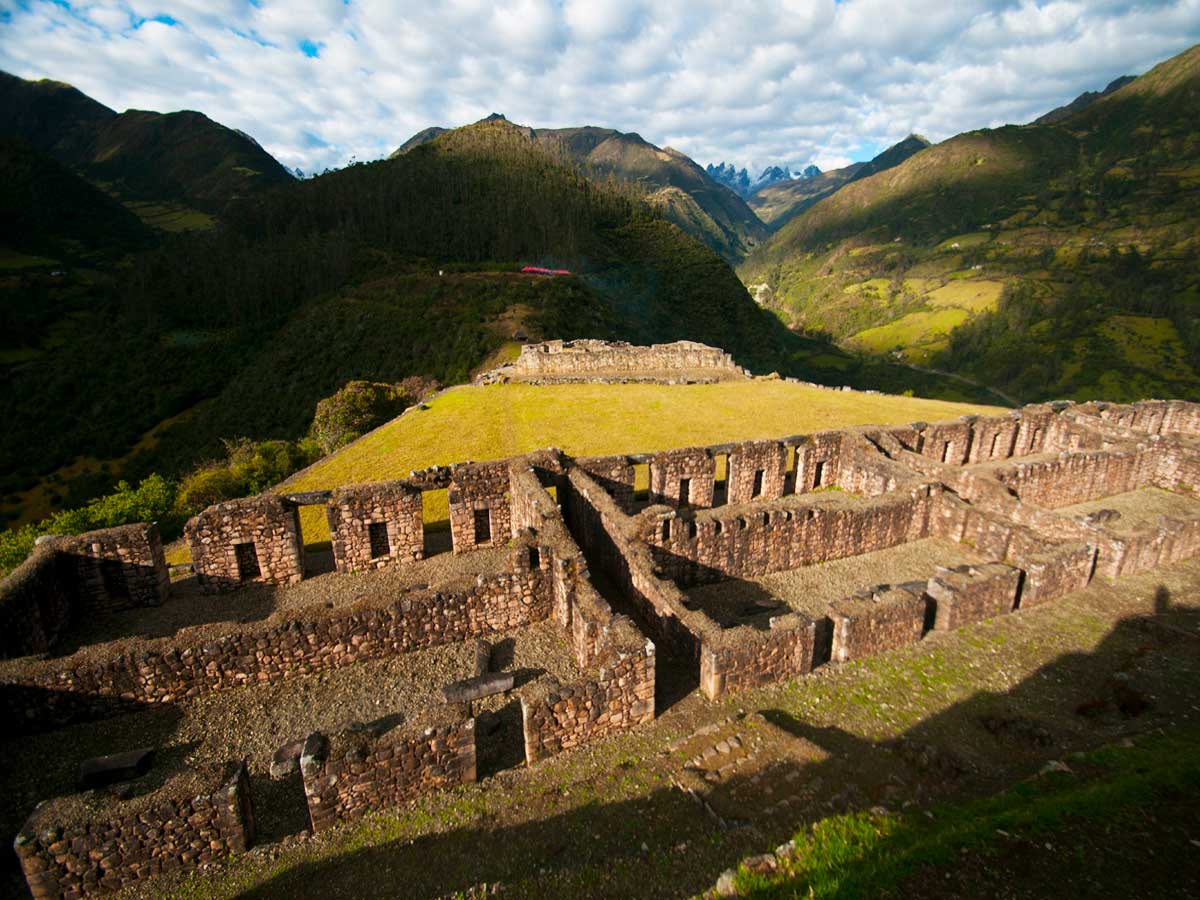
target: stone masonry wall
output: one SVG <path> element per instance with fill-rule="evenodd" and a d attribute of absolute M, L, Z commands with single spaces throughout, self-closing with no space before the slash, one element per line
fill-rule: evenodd
<path fill-rule="evenodd" d="M 179 786 L 170 781 L 154 793 L 126 801 L 111 800 L 111 809 L 80 808 L 80 798 L 58 798 L 40 806 L 18 834 L 14 846 L 31 893 L 38 900 L 110 893 L 155 876 L 193 869 L 231 854 L 246 852 L 254 840 L 254 825 L 246 767 L 239 763 L 230 767 L 213 766 L 176 776 Z"/>
<path fill-rule="evenodd" d="M 1062 507 L 1139 489 L 1156 483 L 1160 461 L 1158 447 L 1124 451 L 1095 451 L 1069 454 L 1053 461 L 1015 464 L 1012 468 L 999 470 L 995 475 L 1002 483 L 1014 490 L 1023 501 L 1050 509 Z"/>
<path fill-rule="evenodd" d="M 57 636 L 75 615 L 162 604 L 169 591 L 169 577 L 157 526 L 143 523 L 50 539 L 38 545 L 30 556 L 0 583 L 0 659 L 48 651 Z"/>
<path fill-rule="evenodd" d="M 530 532 L 543 546 L 542 555 L 549 558 L 556 621 L 563 626 L 584 677 L 565 687 L 552 678 L 521 692 L 524 738 L 527 764 L 595 738 L 653 720 L 655 712 L 656 648 L 625 616 L 616 615 L 590 582 L 587 563 L 554 503 L 531 468 L 515 460 L 509 470 L 514 522 Z M 565 504 L 571 507 L 570 486 L 564 480 L 558 488 Z"/>
<path fill-rule="evenodd" d="M 186 523 L 184 534 L 191 550 L 192 562 L 201 589 L 208 593 L 235 589 L 247 582 L 286 584 L 300 582 L 304 573 L 304 556 L 297 507 L 276 495 L 267 493 L 254 497 L 229 501 L 209 507 Z"/>
<path fill-rule="evenodd" d="M 584 339 L 566 342 L 559 340 L 523 346 L 519 357 L 511 366 L 513 374 L 525 376 L 569 376 L 622 371 L 633 373 L 677 369 L 713 369 L 733 375 L 743 375 L 744 371 L 734 361 L 730 355 L 719 349 L 691 341 L 678 341 L 667 345 L 635 346 L 624 343 Z"/>
<path fill-rule="evenodd" d="M 63 575 L 61 561 L 51 544 L 44 543 L 35 547 L 30 556 L 0 582 L 0 658 L 13 658 L 48 650 L 60 632 L 69 622 L 72 609 L 72 598 L 68 581 Z"/>
<path fill-rule="evenodd" d="M 155 524 L 139 523 L 53 539 L 52 546 L 60 558 L 80 609 L 112 611 L 159 605 L 166 600 L 170 588 L 169 573 L 158 528 Z"/>
<path fill-rule="evenodd" d="M 728 488 L 727 502 L 732 505 L 754 501 L 775 499 L 784 496 L 788 453 L 787 447 L 776 441 L 752 441 L 739 444 L 729 453 L 727 482 Z"/>
<path fill-rule="evenodd" d="M 772 618 L 769 630 L 760 630 L 745 626 L 723 630 L 714 629 L 703 635 L 700 653 L 700 688 L 708 699 L 716 700 L 728 693 L 756 688 L 766 684 L 797 677 L 811 672 L 814 662 L 817 623 L 798 612 Z"/>
<path fill-rule="evenodd" d="M 685 448 L 680 450 L 665 451 L 655 455 L 649 464 L 650 482 L 650 500 L 651 504 L 681 505 L 681 481 L 688 479 L 687 504 L 694 507 L 711 507 L 713 503 L 715 461 L 704 448 Z"/>
<path fill-rule="evenodd" d="M 918 487 L 905 492 L 838 506 L 806 506 L 803 500 L 789 498 L 756 506 L 699 512 L 690 520 L 675 513 L 661 514 L 648 522 L 641 537 L 651 547 L 655 565 L 668 577 L 682 584 L 700 583 L 726 577 L 752 577 L 888 548 L 926 537 L 930 488 Z"/>
<path fill-rule="evenodd" d="M 424 558 L 424 537 L 422 492 L 402 480 L 382 483 L 357 485 L 335 489 L 326 509 L 336 570 L 341 573 L 367 570 Z M 373 544 L 371 525 L 381 526 L 386 535 L 386 548 L 380 545 L 377 537 Z"/>
<path fill-rule="evenodd" d="M 599 485 L 610 494 L 621 510 L 628 514 L 633 513 L 633 501 L 635 477 L 634 465 L 624 456 L 612 456 L 608 457 L 591 457 L 574 459 L 574 464 L 587 473 Z"/>
<path fill-rule="evenodd" d="M 396 595 L 365 597 L 352 605 L 331 609 L 322 606 L 278 613 L 260 622 L 232 625 L 219 637 L 203 627 L 182 629 L 172 637 L 143 641 L 134 649 L 87 649 L 68 657 L 46 660 L 27 668 L 21 677 L 0 682 L 0 711 L 21 727 L 58 724 L 107 716 L 123 705 L 167 702 L 257 683 L 273 683 L 293 676 L 313 673 L 518 627 L 545 619 L 550 614 L 552 601 L 545 570 L 529 568 L 529 547 L 519 543 L 509 556 L 509 572 L 478 578 L 468 587 L 451 591 L 405 590 Z"/>
<path fill-rule="evenodd" d="M 923 635 L 926 609 L 925 584 L 919 582 L 914 584 L 870 590 L 834 603 L 828 616 L 833 623 L 831 657 L 835 662 L 877 655 L 888 650 L 919 641 Z"/>
<path fill-rule="evenodd" d="M 300 767 L 313 833 L 322 832 L 339 822 L 355 820 L 372 811 L 394 807 L 417 796 L 476 780 L 476 752 L 475 723 L 465 707 L 436 707 L 413 720 L 381 733 L 366 729 L 342 731 L 328 737 L 318 732 L 309 736 L 302 751 Z"/>
<path fill-rule="evenodd" d="M 575 747 L 603 736 L 650 722 L 655 717 L 656 647 L 627 619 L 618 616 L 609 627 L 608 646 L 594 676 L 566 686 L 559 685 L 552 679 L 536 682 L 520 692 L 526 759 L 530 764 L 555 753 Z"/>
<path fill-rule="evenodd" d="M 1015 608 L 1022 575 L 1019 569 L 1000 563 L 988 563 L 976 566 L 963 566 L 952 569 L 939 568 L 938 573 L 927 582 L 925 592 L 935 605 L 934 629 L 939 631 L 954 630 L 975 622 L 1009 613 Z"/>
<path fill-rule="evenodd" d="M 483 547 L 501 546 L 511 536 L 512 528 L 508 492 L 509 485 L 508 460 L 494 462 L 461 464 L 453 467 L 449 491 L 449 514 L 454 554 L 459 554 Z M 477 539 L 477 515 L 486 517 L 489 536 L 486 540 Z"/>

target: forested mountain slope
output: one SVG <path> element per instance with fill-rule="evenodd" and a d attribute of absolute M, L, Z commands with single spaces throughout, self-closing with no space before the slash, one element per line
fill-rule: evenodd
<path fill-rule="evenodd" d="M 525 126 L 513 126 L 552 152 L 562 152 L 583 166 L 592 177 L 602 180 L 611 177 L 640 186 L 646 200 L 663 211 L 667 218 L 693 237 L 710 247 L 731 263 L 738 261 L 765 236 L 766 230 L 756 215 L 736 193 L 715 181 L 689 157 L 671 148 L 660 148 L 644 140 L 640 135 L 592 126 L 556 129 L 536 129 Z M 444 134 L 448 129 L 433 127 L 418 132 L 391 155 L 402 155 Z M 500 120 L 504 117 L 494 114 L 485 121 Z"/>
<path fill-rule="evenodd" d="M 746 283 L 768 283 L 778 313 L 798 329 L 828 334 L 847 347 L 955 371 L 1029 400 L 1056 397 L 1128 399 L 1150 395 L 1200 397 L 1200 272 L 1195 262 L 1200 249 L 1200 48 L 1195 47 L 1057 123 L 972 131 L 920 152 L 897 167 L 844 186 L 786 224 L 738 269 Z"/>
<path fill-rule="evenodd" d="M 175 203 L 216 217 L 225 213 L 230 204 L 292 180 L 292 175 L 251 138 L 193 111 L 162 113 L 133 110 L 118 114 L 67 84 L 47 80 L 28 81 L 0 71 L 0 136 L 20 138 L 132 205 Z"/>

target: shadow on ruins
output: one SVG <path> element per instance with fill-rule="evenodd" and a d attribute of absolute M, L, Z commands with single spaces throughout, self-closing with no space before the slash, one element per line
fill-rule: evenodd
<path fill-rule="evenodd" d="M 988 794 L 1038 772 L 1049 760 L 1168 725 L 1171 717 L 1200 698 L 1200 684 L 1188 683 L 1164 707 L 1158 697 L 1200 634 L 1200 609 L 1169 606 L 1169 594 L 1160 586 L 1156 614 L 1121 619 L 1091 653 L 1067 654 L 1044 666 L 1006 692 L 979 692 L 923 721 L 891 740 L 874 742 L 838 728 L 813 726 L 783 710 L 766 708 L 709 737 L 755 734 L 770 751 L 771 761 L 710 783 L 695 799 L 676 787 L 663 787 L 635 800 L 588 804 L 562 813 L 549 804 L 545 816 L 516 826 L 456 828 L 341 854 L 332 860 L 305 862 L 241 895 L 246 898 L 338 896 L 374 885 L 380 895 L 431 899 L 497 882 L 506 886 L 504 895 L 681 897 L 703 891 L 741 857 L 778 846 L 805 825 L 829 815 L 881 806 L 890 810 L 930 808 L 935 803 Z M 1147 896 L 1186 897 L 1186 872 L 1160 872 L 1149 858 L 1137 877 Z M 702 738 L 659 757 L 668 763 L 697 749 Z M 532 791 L 530 805 L 546 805 L 545 798 Z"/>

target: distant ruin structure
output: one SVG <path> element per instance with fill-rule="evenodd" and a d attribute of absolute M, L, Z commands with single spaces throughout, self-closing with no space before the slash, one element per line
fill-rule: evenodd
<path fill-rule="evenodd" d="M 718 348 L 691 341 L 679 341 L 669 344 L 637 346 L 622 342 L 583 339 L 571 341 L 555 340 L 523 346 L 517 359 L 511 364 L 489 371 L 476 380 L 481 383 L 495 383 L 513 381 L 542 384 L 582 382 L 616 383 L 631 382 L 658 383 L 708 383 L 749 378 L 749 373 L 737 364 L 729 354 Z"/>
<path fill-rule="evenodd" d="M 303 736 L 290 751 L 315 831 L 425 793 L 475 780 L 489 736 L 470 700 L 510 691 L 520 707 L 520 736 L 527 764 L 652 720 L 659 672 L 668 663 L 710 700 L 920 642 L 926 635 L 1055 602 L 1101 577 L 1115 578 L 1200 556 L 1200 404 L 1147 400 L 1129 405 L 1056 403 L 939 423 L 864 427 L 670 451 L 576 458 L 552 449 L 512 459 L 429 468 L 403 480 L 298 494 L 269 494 L 210 507 L 186 525 L 199 587 L 208 592 L 244 589 L 288 591 L 307 576 L 298 508 L 323 506 L 330 524 L 335 565 L 323 597 L 353 582 L 346 600 L 284 606 L 264 619 L 227 622 L 216 635 L 199 626 L 38 659 L 74 620 L 171 601 L 161 545 L 154 525 L 135 525 L 49 541 L 0 584 L 0 704 L 12 729 L 38 731 L 256 684 L 270 684 L 452 643 L 476 642 L 474 679 L 447 687 L 421 715 Z M 16 840 L 17 853 L 34 897 L 88 896 L 244 851 L 254 841 L 252 779 L 237 759 L 218 771 L 182 769 L 140 798 L 60 796 L 40 805 Z M 542 624 L 559 629 L 579 675 L 567 684 L 550 675 L 521 686 L 511 673 L 487 674 L 489 635 Z M 373 588 L 370 578 L 420 565 L 431 551 L 420 515 L 425 491 L 447 491 L 452 553 L 494 562 L 454 585 Z M 730 369 L 732 360 L 694 344 L 693 361 Z M 563 347 L 529 351 L 531 360 L 576 359 Z M 610 367 L 626 351 L 602 352 Z"/>

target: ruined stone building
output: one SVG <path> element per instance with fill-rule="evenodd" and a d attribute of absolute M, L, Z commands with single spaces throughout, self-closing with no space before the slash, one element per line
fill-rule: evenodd
<path fill-rule="evenodd" d="M 866 427 L 657 453 L 574 458 L 553 450 L 511 459 L 428 469 L 398 481 L 303 494 L 267 494 L 210 507 L 186 525 L 198 589 L 210 596 L 255 585 L 295 586 L 309 573 L 298 509 L 305 504 L 325 509 L 335 571 L 319 577 L 358 585 L 344 601 L 281 608 L 263 620 L 226 624 L 216 638 L 198 627 L 39 659 L 70 623 L 114 608 L 139 609 L 173 601 L 156 527 L 139 525 L 46 542 L 0 586 L 0 695 L 13 728 L 43 730 L 254 684 L 272 683 L 545 622 L 557 628 L 579 675 L 569 684 L 550 678 L 515 686 L 511 674 L 486 672 L 443 692 L 450 699 L 400 723 L 305 735 L 293 749 L 314 830 L 475 778 L 484 741 L 469 699 L 486 691 L 511 691 L 519 702 L 521 737 L 527 764 L 652 720 L 659 674 L 668 657 L 711 700 L 920 641 L 930 633 L 1055 602 L 1099 577 L 1116 578 L 1198 555 L 1200 547 L 1200 406 L 1175 400 L 1124 405 L 1096 403 L 1029 406 L 1009 414 L 899 427 Z M 244 763 L 234 759 L 225 768 L 179 772 L 147 796 L 82 805 L 77 797 L 56 797 L 38 807 L 15 842 L 30 887 L 37 898 L 91 894 L 240 852 L 254 842 L 253 796 Z M 447 490 L 452 554 L 494 554 L 495 565 L 450 588 L 415 583 L 398 590 L 372 591 L 369 572 L 418 570 L 433 549 L 422 515 L 422 494 Z"/>

